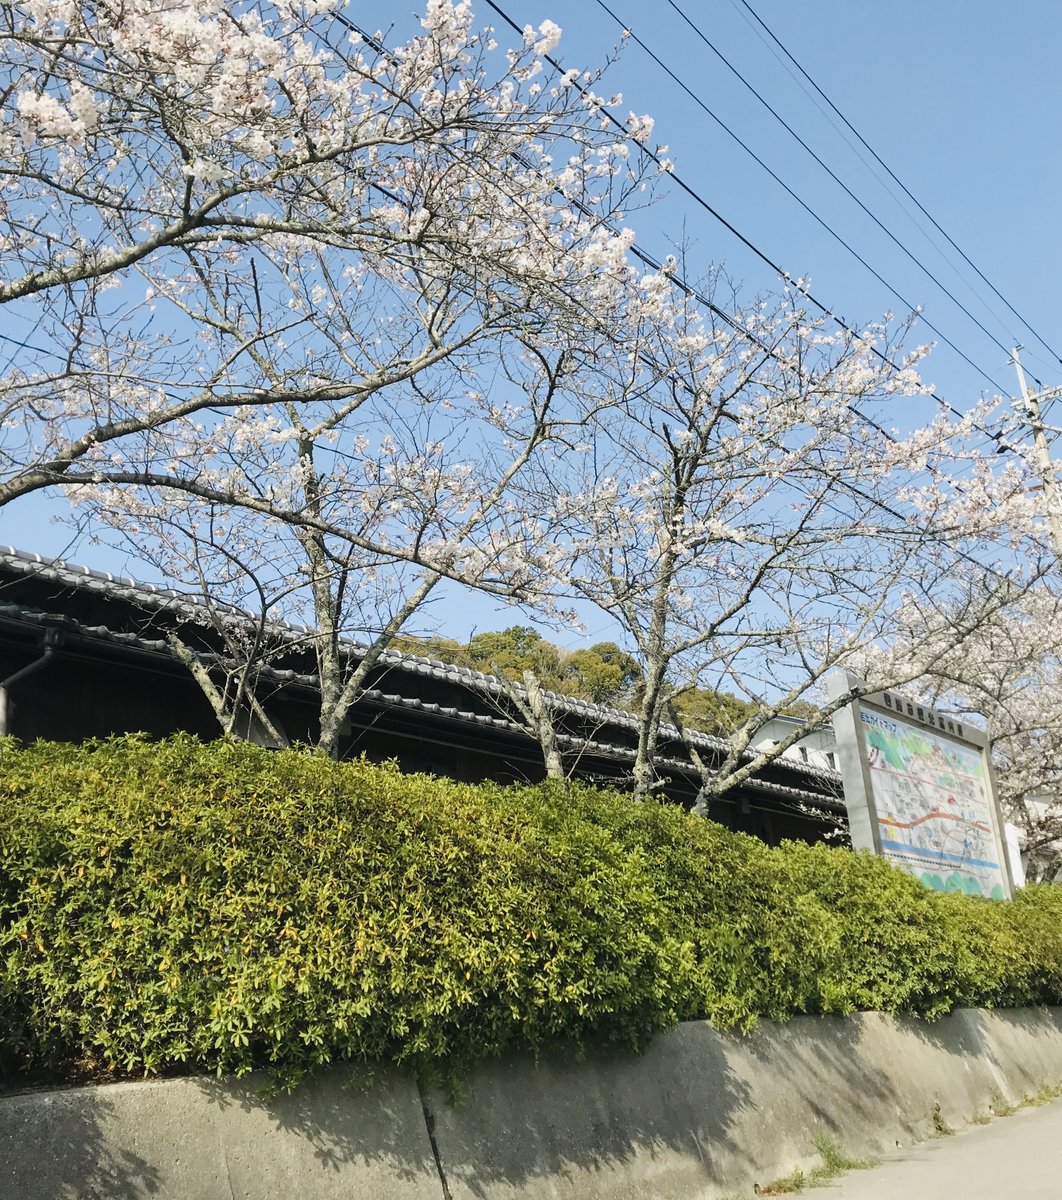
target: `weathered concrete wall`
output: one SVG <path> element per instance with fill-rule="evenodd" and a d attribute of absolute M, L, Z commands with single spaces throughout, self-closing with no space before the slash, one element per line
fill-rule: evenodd
<path fill-rule="evenodd" d="M 201 1079 L 120 1084 L 24 1094 L 0 1099 L 0 1200 L 311 1200 L 350 1200 L 361 1197 L 383 1200 L 440 1200 L 440 1183 L 416 1085 L 389 1072 L 377 1078 L 369 1092 L 350 1090 L 346 1073 L 336 1070 L 287 1096 L 266 1103 L 260 1095 L 262 1079 L 227 1080 Z"/>
<path fill-rule="evenodd" d="M 846 1018 L 797 1018 L 782 1026 L 764 1022 L 750 1037 L 720 1035 L 704 1024 L 689 1023 L 660 1038 L 641 1059 L 566 1065 L 501 1064 L 479 1073 L 459 1109 L 431 1097 L 443 1167 L 453 1200 L 511 1200 L 712 1199 L 748 1189 L 815 1162 L 814 1137 L 830 1133 L 848 1153 L 871 1154 L 933 1135 L 936 1119 L 956 1129 L 1000 1099 L 1015 1100 L 1045 1084 L 1062 1085 L 1062 1009 L 993 1013 L 965 1010 L 935 1024 L 862 1013 Z"/>
<path fill-rule="evenodd" d="M 258 1082 L 185 1080 L 32 1093 L 0 1098 L 0 1199 L 263 1200 L 270 1197 L 464 1200 L 717 1200 L 815 1162 L 814 1138 L 828 1132 L 850 1153 L 868 1154 L 929 1137 L 941 1121 L 954 1129 L 1003 1101 L 1062 1082 L 1062 1009 L 991 1013 L 963 1010 L 935 1024 L 863 1014 L 845 1018 L 798 1018 L 784 1025 L 763 1024 L 751 1037 L 719 1034 L 700 1022 L 687 1024 L 658 1040 L 643 1057 L 538 1064 L 511 1059 L 478 1072 L 457 1108 L 393 1072 L 383 1072 L 368 1091 L 343 1087 L 344 1073 L 337 1070 L 290 1096 L 267 1103 L 257 1093 Z"/>

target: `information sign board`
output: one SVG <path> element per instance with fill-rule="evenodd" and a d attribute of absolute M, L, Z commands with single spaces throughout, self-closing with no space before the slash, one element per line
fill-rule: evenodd
<path fill-rule="evenodd" d="M 833 719 L 853 842 L 856 848 L 870 849 L 907 870 L 936 890 L 957 891 L 1000 899 L 1013 895 L 1001 818 L 985 735 L 964 723 L 890 691 L 864 695 L 836 713 Z M 839 676 L 833 683 L 835 698 L 861 683 L 855 676 Z"/>

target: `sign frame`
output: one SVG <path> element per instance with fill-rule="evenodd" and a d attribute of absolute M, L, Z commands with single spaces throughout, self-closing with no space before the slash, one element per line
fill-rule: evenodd
<path fill-rule="evenodd" d="M 855 850 L 867 850 L 888 860 L 893 857 L 882 845 L 881 828 L 863 728 L 863 711 L 931 732 L 936 737 L 976 752 L 983 764 L 993 841 L 1005 899 L 1012 900 L 1015 890 L 1005 839 L 1003 818 L 987 734 L 957 718 L 947 716 L 892 689 L 857 696 L 833 713 L 832 719 L 852 842 Z M 864 680 L 849 672 L 834 672 L 829 679 L 829 695 L 834 701 L 866 685 Z M 898 862 L 900 869 L 908 869 Z"/>

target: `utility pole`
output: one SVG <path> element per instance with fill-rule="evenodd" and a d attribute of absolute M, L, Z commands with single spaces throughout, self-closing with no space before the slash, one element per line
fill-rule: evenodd
<path fill-rule="evenodd" d="M 1029 391 L 1019 354 L 1020 346 L 1013 347 L 1013 361 L 1017 373 L 1023 408 L 1023 413 L 1033 436 L 1034 445 L 1038 456 L 1048 514 L 1057 556 L 1062 562 L 1062 510 L 1060 506 L 1059 485 L 1055 466 L 1051 457 L 1050 448 L 1043 422 L 1040 405 L 1040 400 L 1062 393 L 1062 388 L 1055 388 L 1036 393 Z"/>

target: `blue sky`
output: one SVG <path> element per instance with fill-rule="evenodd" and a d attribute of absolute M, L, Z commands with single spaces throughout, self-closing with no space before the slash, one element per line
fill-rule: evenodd
<path fill-rule="evenodd" d="M 887 5 L 831 0 L 799 5 L 781 0 L 748 0 L 762 19 L 981 270 L 1053 346 L 1062 353 L 1062 321 L 1056 296 L 1062 256 L 1057 230 L 1059 163 L 1057 128 L 1062 87 L 1056 56 L 1062 43 L 1062 5 L 1037 0 L 1009 7 L 983 0 L 895 0 Z M 624 93 L 625 108 L 656 117 L 655 141 L 668 143 L 678 174 L 745 235 L 793 274 L 809 276 L 813 292 L 854 325 L 905 307 L 846 252 L 667 78 L 635 43 L 628 41 L 599 91 Z M 826 175 L 711 52 L 667 1 L 606 0 L 615 13 L 858 252 L 996 382 L 1008 391 L 1016 385 L 1006 354 L 969 320 Z M 904 244 L 1008 347 L 1015 338 L 1026 344 L 1025 365 L 1048 385 L 1062 382 L 1062 368 L 963 264 L 972 292 L 955 271 L 958 259 L 932 230 L 932 243 L 812 103 L 757 32 L 741 0 L 681 0 L 680 8 Z M 685 238 L 694 272 L 722 262 L 747 295 L 777 287 L 777 278 L 726 230 L 672 186 L 670 195 L 632 218 L 642 246 L 661 257 Z M 566 33 L 557 54 L 567 67 L 599 65 L 620 39 L 620 28 L 594 0 L 498 0 L 518 24 L 554 19 Z M 37 499 L 0 511 L 0 541 L 49 554 L 65 551 L 70 532 L 49 522 L 49 501 Z M 993 386 L 943 344 L 923 368 L 923 375 L 960 410 Z M 350 3 L 349 19 L 398 41 L 415 29 L 414 4 Z M 458 636 L 515 619 L 484 604 L 455 606 L 442 601 L 433 619 Z M 99 547 L 84 546 L 69 557 L 108 569 L 135 570 L 135 563 Z M 479 23 L 504 26 L 483 2 L 473 0 Z M 921 416 L 931 416 L 934 402 L 921 400 Z M 936 340 L 924 329 L 915 333 L 918 342 Z"/>
<path fill-rule="evenodd" d="M 1049 341 L 1062 342 L 1054 294 L 1060 263 L 1053 194 L 1058 174 L 1057 129 L 1061 84 L 1055 52 L 1062 41 L 1062 6 L 1037 1 L 1009 7 L 982 2 L 893 3 L 887 6 L 829 0 L 800 5 L 775 0 L 749 0 L 760 16 L 967 254 Z M 629 42 L 604 91 L 622 90 L 631 109 L 656 116 L 656 138 L 670 145 L 678 173 L 750 239 L 793 273 L 810 275 L 814 292 L 855 324 L 902 306 L 672 83 L 641 49 Z M 1014 380 L 1004 354 L 858 209 L 695 35 L 665 0 L 650 4 L 608 0 L 609 6 L 746 142 L 885 278 L 1003 386 Z M 879 217 L 1006 345 L 1015 334 L 1028 344 L 1031 367 L 1035 339 L 1013 319 L 994 321 L 807 97 L 747 23 L 741 0 L 683 1 L 682 10 Z M 666 240 L 686 234 L 705 263 L 720 261 L 751 290 L 773 287 L 771 272 L 689 199 L 677 197 L 638 219 L 639 237 L 648 248 L 666 250 Z M 567 34 L 560 50 L 567 66 L 598 60 L 620 31 L 594 0 L 578 0 L 554 15 Z M 926 372 L 960 408 L 991 385 L 943 346 Z M 537 19 L 538 2 L 501 4 L 520 23 Z M 1000 306 L 978 280 L 977 292 Z"/>

